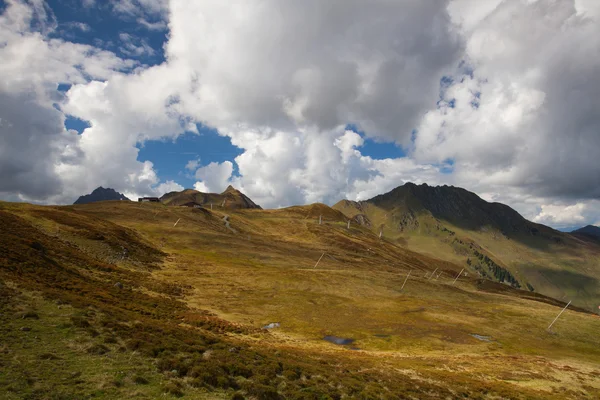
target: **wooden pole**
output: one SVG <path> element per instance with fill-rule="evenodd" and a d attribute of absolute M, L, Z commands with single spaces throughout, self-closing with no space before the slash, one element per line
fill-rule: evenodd
<path fill-rule="evenodd" d="M 350 229 L 350 222 L 352 221 L 348 220 L 347 227 L 347 229 Z"/>
<path fill-rule="evenodd" d="M 456 277 L 452 284 L 454 284 L 461 275 L 464 270 L 464 268 L 463 268 Z"/>
<path fill-rule="evenodd" d="M 320 258 L 319 258 L 317 262 L 313 268 L 314 269 L 315 269 L 322 258 L 325 254 L 325 252 L 323 252 L 323 253 Z"/>
<path fill-rule="evenodd" d="M 571 301 L 570 300 L 566 306 L 565 306 L 554 320 L 547 328 L 549 331 L 552 326 L 557 320 L 560 316 L 567 308 L 571 303 Z"/>
<path fill-rule="evenodd" d="M 177 225 L 181 218 L 179 218 L 175 223 L 173 226 L 174 227 Z"/>
<path fill-rule="evenodd" d="M 430 277 L 428 278 L 431 279 L 435 273 L 436 271 L 437 273 L 438 268 L 436 268 L 432 273 Z"/>
<path fill-rule="evenodd" d="M 401 291 L 404 287 L 407 281 L 409 276 L 410 276 L 411 271 L 408 272 L 410 273 L 408 273 L 406 278 L 400 290 Z"/>

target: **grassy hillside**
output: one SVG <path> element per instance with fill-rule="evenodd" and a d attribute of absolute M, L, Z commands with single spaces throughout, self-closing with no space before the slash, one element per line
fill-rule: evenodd
<path fill-rule="evenodd" d="M 592 398 L 600 396 L 600 342 L 597 335 L 600 318 L 582 309 L 569 308 L 549 331 L 545 330 L 565 303 L 479 278 L 472 272 L 458 276 L 465 262 L 444 261 L 397 245 L 387 233 L 379 240 L 376 228 L 352 224 L 348 230 L 346 215 L 321 204 L 277 210 L 214 210 L 173 207 L 149 203 L 105 202 L 64 207 L 44 207 L 0 202 L 0 319 L 0 392 L 4 398 L 154 398 L 162 395 L 189 398 L 323 399 L 470 398 Z M 342 346 L 322 339 L 327 336 L 354 340 Z M 260 328 L 275 321 L 281 326 L 267 331 Z"/>
<path fill-rule="evenodd" d="M 507 206 L 495 203 L 487 203 L 475 195 L 460 188 L 416 186 L 407 184 L 387 194 L 363 202 L 341 201 L 332 207 L 377 234 L 381 233 L 385 239 L 416 252 L 452 262 L 463 267 L 471 274 L 505 283 L 519 289 L 532 291 L 573 303 L 592 311 L 598 310 L 600 300 L 600 241 L 556 231 L 551 228 L 529 222 Z"/>

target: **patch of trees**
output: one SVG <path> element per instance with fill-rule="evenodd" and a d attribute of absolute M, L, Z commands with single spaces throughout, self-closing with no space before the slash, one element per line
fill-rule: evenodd
<path fill-rule="evenodd" d="M 534 287 L 529 283 L 526 283 L 526 285 L 529 291 L 533 292 L 534 291 Z"/>
<path fill-rule="evenodd" d="M 486 255 L 474 250 L 474 254 L 480 262 L 474 266 L 470 258 L 466 261 L 468 265 L 473 265 L 476 270 L 482 274 L 482 276 L 487 277 L 493 276 L 496 280 L 503 283 L 507 283 L 516 288 L 520 288 L 521 286 L 517 279 L 507 270 L 496 263 Z"/>

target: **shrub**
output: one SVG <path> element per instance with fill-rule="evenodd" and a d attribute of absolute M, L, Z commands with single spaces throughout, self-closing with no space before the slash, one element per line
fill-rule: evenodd
<path fill-rule="evenodd" d="M 133 382 L 136 384 L 141 385 L 145 385 L 149 383 L 148 379 L 140 375 L 136 375 L 133 379 Z"/>
<path fill-rule="evenodd" d="M 170 381 L 164 387 L 165 393 L 171 394 L 172 395 L 176 397 L 182 397 L 184 394 L 180 382 Z"/>

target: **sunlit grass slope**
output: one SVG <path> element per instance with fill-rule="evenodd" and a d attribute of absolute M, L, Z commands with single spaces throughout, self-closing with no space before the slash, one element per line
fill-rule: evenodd
<path fill-rule="evenodd" d="M 385 238 L 407 249 L 455 263 L 473 274 L 495 280 L 503 280 L 517 287 L 567 301 L 592 311 L 600 307 L 600 246 L 598 241 L 588 240 L 530 223 L 543 231 L 538 236 L 523 231 L 509 235 L 495 227 L 486 225 L 476 228 L 461 227 L 449 221 L 436 218 L 427 210 L 414 206 L 412 210 L 400 201 L 397 206 L 378 206 L 370 201 L 361 202 L 342 201 L 333 206 L 347 217 L 356 220 L 358 215 L 368 222 L 365 226 L 375 233 L 382 232 Z"/>
<path fill-rule="evenodd" d="M 196 209 L 124 202 L 106 202 L 80 206 L 44 207 L 1 202 L 0 278 L 3 292 L 0 358 L 5 374 L 0 376 L 0 392 L 13 397 L 47 398 L 55 382 L 61 382 L 61 398 L 102 397 L 154 397 L 157 393 L 190 398 L 238 397 L 316 399 L 331 398 L 393 399 L 398 398 L 594 398 L 600 396 L 600 318 L 583 310 L 567 309 L 549 332 L 547 328 L 565 303 L 534 293 L 477 278 L 473 272 L 459 275 L 464 263 L 415 252 L 365 226 L 352 223 L 348 230 L 346 215 L 321 204 L 276 210 Z M 326 335 L 355 340 L 342 346 L 322 340 Z M 22 347 L 35 331 L 39 346 Z M 280 327 L 267 331 L 260 328 L 270 322 L 280 322 Z M 22 317 L 27 312 L 37 313 L 39 319 Z M 27 322 L 32 331 L 19 330 Z M 36 361 L 46 365 L 41 374 Z"/>

